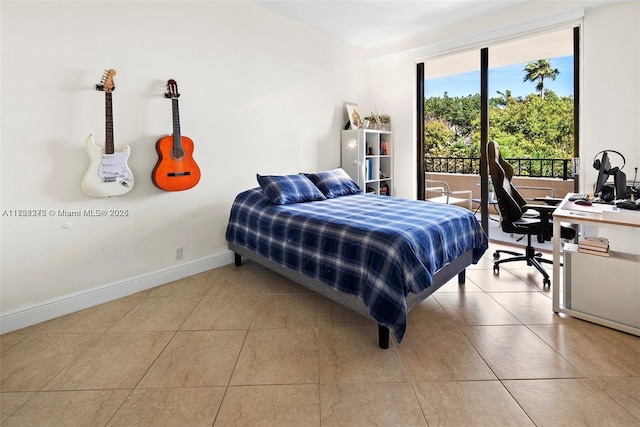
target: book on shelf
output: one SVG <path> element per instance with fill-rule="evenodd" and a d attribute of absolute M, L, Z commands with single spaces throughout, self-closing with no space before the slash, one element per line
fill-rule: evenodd
<path fill-rule="evenodd" d="M 607 248 L 609 245 L 609 240 L 605 237 L 594 237 L 586 236 L 586 237 L 579 239 L 579 245 L 582 246 L 602 247 Z"/>
<path fill-rule="evenodd" d="M 579 239 L 578 247 L 595 251 L 604 252 L 608 252 L 609 248 L 609 242 L 607 238 L 601 237 L 586 237 Z"/>
<path fill-rule="evenodd" d="M 606 257 L 610 257 L 610 252 L 609 254 L 608 250 L 604 251 L 600 250 L 595 250 L 582 247 L 578 247 L 578 252 L 582 253 L 589 254 Z"/>
<path fill-rule="evenodd" d="M 580 248 L 587 249 L 595 251 L 603 252 L 607 252 L 609 251 L 609 247 L 602 247 L 586 245 L 579 244 L 578 247 Z"/>

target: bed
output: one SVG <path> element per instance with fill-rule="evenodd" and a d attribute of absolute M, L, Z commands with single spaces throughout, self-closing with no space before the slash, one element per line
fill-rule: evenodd
<path fill-rule="evenodd" d="M 487 237 L 472 212 L 456 206 L 363 193 L 341 170 L 323 173 L 289 176 L 308 185 L 305 178 L 314 178 L 312 187 L 299 192 L 301 184 L 296 183 L 293 191 L 287 191 L 287 183 L 278 182 L 274 191 L 265 180 L 279 176 L 257 177 L 261 186 L 239 193 L 232 206 L 226 233 L 229 248 L 235 253 L 235 265 L 240 266 L 244 257 L 259 263 L 312 290 L 377 322 L 380 348 L 388 348 L 390 330 L 398 344 L 403 340 L 407 325 L 407 313 L 415 306 L 457 275 L 459 283 L 464 283 L 466 267 L 478 261 L 488 247 Z M 330 182 L 337 173 L 339 185 Z"/>

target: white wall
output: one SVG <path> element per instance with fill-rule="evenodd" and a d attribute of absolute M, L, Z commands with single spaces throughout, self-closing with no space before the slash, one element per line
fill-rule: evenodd
<path fill-rule="evenodd" d="M 193 263 L 205 269 L 231 260 L 224 236 L 231 203 L 238 192 L 257 185 L 255 173 L 292 173 L 323 170 L 340 165 L 339 132 L 345 121 L 344 100 L 368 105 L 369 87 L 363 52 L 247 1 L 111 2 L 1 1 L 2 70 L 1 210 L 30 209 L 60 210 L 121 208 L 129 211 L 126 218 L 2 216 L 1 303 L 5 332 L 12 314 L 75 297 L 107 285 L 126 294 L 127 281 L 144 287 L 177 275 L 170 270 Z M 116 69 L 113 109 L 116 151 L 128 143 L 133 151 L 129 163 L 137 181 L 130 194 L 107 199 L 87 197 L 80 188 L 88 163 L 84 140 L 91 132 L 102 145 L 104 141 L 104 94 L 95 90 L 105 68 Z M 202 179 L 195 188 L 182 192 L 162 192 L 151 183 L 151 172 L 157 160 L 155 141 L 172 131 L 171 102 L 163 97 L 167 80 L 172 78 L 178 82 L 182 134 L 195 140 L 195 159 L 202 171 Z M 174 248 L 184 246 L 184 262 L 174 262 Z M 100 298 L 118 296 L 114 292 Z"/>
<path fill-rule="evenodd" d="M 594 156 L 603 149 L 617 150 L 625 156 L 626 164 L 624 168 L 628 181 L 633 180 L 634 167 L 640 167 L 640 1 L 631 1 L 587 11 L 584 19 L 583 94 L 581 101 L 582 114 L 581 143 L 581 154 L 584 174 L 583 185 L 584 192 L 592 192 L 598 173 L 592 166 Z M 620 158 L 613 153 L 611 160 L 614 166 L 622 166 Z"/>
<path fill-rule="evenodd" d="M 496 41 L 533 32 L 545 26 L 554 27 L 564 20 L 572 21 L 584 11 L 582 49 L 581 148 L 583 184 L 582 191 L 592 192 L 597 173 L 591 166 L 594 154 L 606 148 L 622 152 L 628 161 L 625 170 L 629 179 L 633 178 L 634 168 L 640 165 L 640 3 L 636 1 L 598 3 L 589 1 L 546 2 L 543 8 L 531 2 L 407 39 L 369 51 L 372 80 L 372 98 L 375 102 L 391 93 L 394 99 L 386 101 L 393 125 L 395 146 L 395 195 L 414 198 L 416 193 L 415 130 L 415 64 L 425 58 L 434 57 L 448 52 L 484 47 Z"/>

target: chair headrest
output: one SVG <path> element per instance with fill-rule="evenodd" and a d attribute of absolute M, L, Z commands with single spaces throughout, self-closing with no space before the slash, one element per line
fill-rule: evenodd
<path fill-rule="evenodd" d="M 516 221 L 522 217 L 523 212 L 520 205 L 514 197 L 517 192 L 511 185 L 510 178 L 505 171 L 500 163 L 501 156 L 498 143 L 492 140 L 487 146 L 487 157 L 489 169 L 494 188 L 494 191 L 503 215 L 503 220 Z M 508 165 L 504 159 L 501 160 Z M 513 168 L 510 173 L 513 174 Z"/>

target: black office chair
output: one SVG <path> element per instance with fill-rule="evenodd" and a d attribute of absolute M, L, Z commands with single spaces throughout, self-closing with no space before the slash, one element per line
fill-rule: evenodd
<path fill-rule="evenodd" d="M 534 205 L 528 204 L 518 191 L 510 182 L 513 175 L 513 169 L 501 156 L 498 143 L 494 141 L 490 141 L 487 147 L 487 159 L 496 197 L 501 214 L 501 227 L 504 232 L 526 235 L 527 243 L 524 254 L 507 250 L 497 250 L 494 254 L 494 273 L 498 273 L 500 264 L 508 262 L 521 261 L 526 261 L 528 266 L 534 266 L 543 276 L 543 286 L 550 286 L 549 274 L 542 267 L 541 263 L 553 263 L 552 261 L 542 258 L 542 254 L 537 252 L 530 242 L 533 235 L 538 236 L 538 240 L 544 240 L 552 235 L 551 216 L 556 207 L 549 205 Z M 567 239 L 573 239 L 576 231 L 567 227 L 561 227 L 561 237 Z M 528 210 L 534 210 L 540 213 L 536 218 L 524 217 L 523 213 Z M 512 257 L 500 260 L 500 253 L 510 254 Z M 507 171 L 503 168 L 507 166 Z"/>
<path fill-rule="evenodd" d="M 538 244 L 551 240 L 552 230 L 552 221 L 551 216 L 553 209 L 540 208 L 539 210 L 527 208 L 528 201 L 511 185 L 514 190 L 513 197 L 520 206 L 523 211 L 523 217 L 530 218 L 536 217 L 541 219 L 541 232 L 537 237 Z M 498 162 L 503 169 L 506 177 L 510 183 L 515 173 L 514 169 L 503 157 L 499 151 L 498 146 Z M 542 199 L 545 205 L 556 206 L 564 199 L 546 196 Z M 550 190 L 545 187 L 525 186 L 521 188 L 533 190 Z M 497 147 L 497 142 L 491 140 L 490 144 L 493 143 Z"/>

